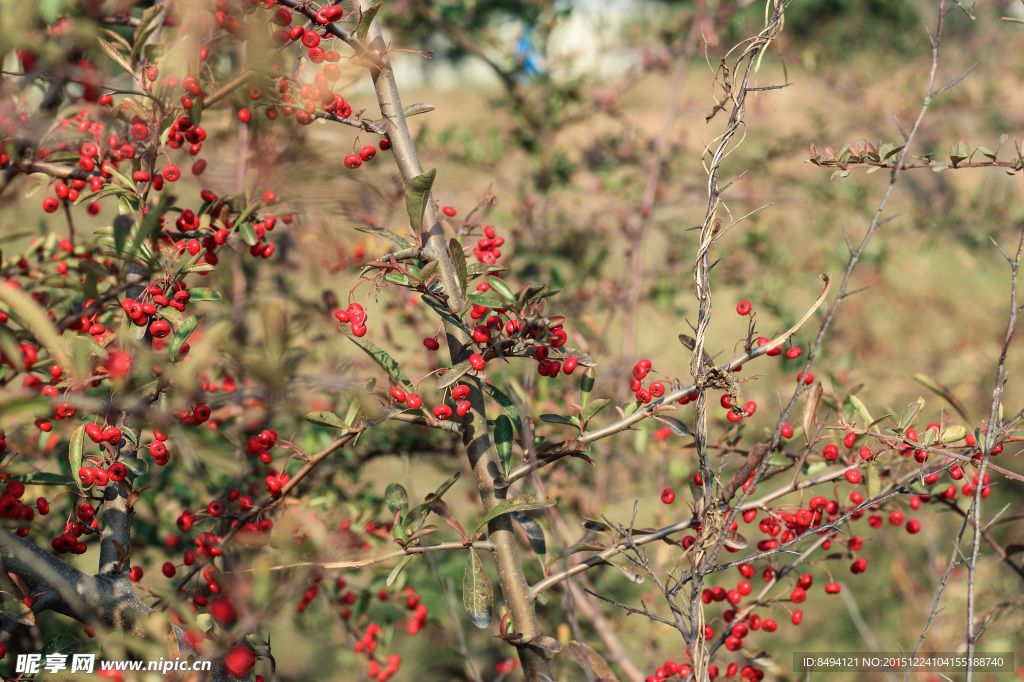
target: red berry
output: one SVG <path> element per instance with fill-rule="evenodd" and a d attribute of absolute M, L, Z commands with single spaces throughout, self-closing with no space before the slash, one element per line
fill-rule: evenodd
<path fill-rule="evenodd" d="M 407 397 L 407 403 L 409 407 L 413 409 L 417 409 L 421 407 L 422 403 L 422 399 L 419 395 L 414 393 L 410 393 Z"/>
<path fill-rule="evenodd" d="M 671 488 L 667 488 L 662 491 L 661 495 L 661 499 L 662 503 L 666 504 L 672 504 L 675 499 L 675 493 Z"/>
<path fill-rule="evenodd" d="M 834 444 L 829 443 L 823 449 L 823 455 L 826 461 L 835 461 L 838 457 L 839 452 L 838 447 Z"/>
<path fill-rule="evenodd" d="M 463 384 L 461 385 L 457 385 L 452 391 L 452 398 L 455 400 L 462 400 L 469 396 L 470 390 L 469 386 Z"/>
<path fill-rule="evenodd" d="M 239 678 L 247 677 L 251 672 L 255 666 L 256 658 L 255 652 L 247 646 L 236 646 L 227 653 L 224 658 L 224 668 L 228 673 L 234 677 Z"/>
<path fill-rule="evenodd" d="M 371 145 L 364 145 L 360 151 L 360 158 L 364 161 L 370 161 L 375 155 L 377 151 L 375 146 Z"/>
<path fill-rule="evenodd" d="M 828 594 L 838 594 L 841 590 L 841 586 L 837 583 L 831 582 L 825 585 L 825 592 Z"/>
<path fill-rule="evenodd" d="M 241 108 L 238 112 L 238 118 L 241 123 L 248 124 L 251 120 L 251 111 L 247 108 Z"/>
<path fill-rule="evenodd" d="M 795 359 L 801 355 L 801 349 L 797 347 L 789 349 L 786 353 L 786 357 L 790 359 Z"/>
<path fill-rule="evenodd" d="M 356 154 L 350 154 L 345 157 L 344 164 L 347 168 L 354 169 L 358 168 L 362 165 L 362 160 L 360 156 Z"/>
<path fill-rule="evenodd" d="M 794 625 L 799 625 L 802 620 L 802 611 L 798 609 L 793 612 L 791 620 Z"/>
<path fill-rule="evenodd" d="M 852 432 L 846 434 L 844 438 L 844 446 L 847 448 L 852 448 L 856 441 L 857 435 Z"/>
<path fill-rule="evenodd" d="M 750 314 L 751 310 L 751 306 L 750 301 L 744 300 L 737 304 L 736 308 L 736 312 L 740 315 L 746 315 Z"/>
<path fill-rule="evenodd" d="M 574 357 L 567 357 L 564 361 L 562 370 L 564 374 L 569 375 L 574 371 L 578 364 L 578 360 Z"/>
<path fill-rule="evenodd" d="M 459 403 L 456 409 L 456 413 L 460 418 L 465 416 L 471 408 L 471 404 L 468 400 L 464 400 Z"/>
<path fill-rule="evenodd" d="M 851 469 L 845 473 L 845 477 L 848 482 L 852 484 L 858 484 L 861 480 L 861 475 L 859 471 L 855 469 Z"/>
<path fill-rule="evenodd" d="M 440 345 L 436 339 L 432 338 L 427 338 L 423 340 L 423 344 L 427 349 L 431 351 L 435 351 L 439 349 Z"/>
<path fill-rule="evenodd" d="M 472 353 L 469 359 L 470 364 L 474 370 L 479 371 L 483 370 L 485 366 L 485 362 L 483 356 L 478 353 Z"/>
<path fill-rule="evenodd" d="M 43 210 L 49 213 L 52 213 L 58 210 L 59 206 L 59 201 L 55 198 L 51 197 L 47 197 L 43 202 Z"/>
<path fill-rule="evenodd" d="M 781 432 L 781 437 L 788 439 L 793 437 L 794 433 L 793 427 L 787 423 L 782 425 Z"/>
<path fill-rule="evenodd" d="M 453 207 L 448 206 L 444 206 L 442 211 L 446 216 L 450 217 L 454 217 L 457 212 Z"/>
<path fill-rule="evenodd" d="M 435 417 L 440 420 L 446 420 L 452 417 L 453 412 L 452 408 L 447 405 L 442 404 L 435 407 L 433 412 Z"/>
<path fill-rule="evenodd" d="M 396 386 L 391 389 L 390 394 L 397 402 L 402 403 L 406 402 L 406 392 L 400 387 Z"/>
<path fill-rule="evenodd" d="M 163 564 L 162 569 L 163 574 L 168 578 L 175 577 L 176 569 L 173 563 L 168 561 Z"/>

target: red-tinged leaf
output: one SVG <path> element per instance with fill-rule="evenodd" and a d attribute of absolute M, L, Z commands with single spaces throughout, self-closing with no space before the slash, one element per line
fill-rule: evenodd
<path fill-rule="evenodd" d="M 468 538 L 463 528 L 460 523 L 452 514 L 446 503 L 441 499 L 436 497 L 429 502 L 429 510 L 440 517 L 451 527 L 459 533 L 462 538 L 463 542 L 469 542 Z"/>

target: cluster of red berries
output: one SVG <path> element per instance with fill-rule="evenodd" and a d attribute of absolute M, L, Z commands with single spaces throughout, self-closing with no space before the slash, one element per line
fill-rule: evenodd
<path fill-rule="evenodd" d="M 351 303 L 345 310 L 339 309 L 335 311 L 334 316 L 341 324 L 350 324 L 353 335 L 360 337 L 366 335 L 366 328 L 365 324 L 367 315 L 363 307 L 357 303 Z"/>
<path fill-rule="evenodd" d="M 503 237 L 497 236 L 493 227 L 488 225 L 483 228 L 484 237 L 478 240 L 472 252 L 479 262 L 487 264 L 495 264 L 501 255 L 500 247 L 506 242 Z M 453 209 L 451 216 L 456 215 Z"/>
<path fill-rule="evenodd" d="M 34 518 L 35 512 L 31 506 L 23 503 L 21 499 L 25 491 L 25 486 L 23 482 L 18 480 L 8 480 L 0 497 L 0 518 L 28 522 Z M 26 537 L 30 529 L 27 525 L 17 529 L 16 534 L 21 537 Z M 48 506 L 44 498 L 40 498 L 44 502 L 44 507 L 48 512 Z M 41 509 L 40 514 L 46 514 Z"/>
<path fill-rule="evenodd" d="M 653 381 L 645 388 L 643 385 L 643 381 L 647 376 L 649 372 L 653 371 L 651 360 L 645 359 L 640 359 L 632 369 L 630 389 L 635 392 L 635 396 L 638 403 L 644 404 L 648 403 L 653 399 L 662 397 L 666 391 L 665 385 L 660 381 Z M 683 405 L 689 402 L 688 397 L 680 401 Z"/>

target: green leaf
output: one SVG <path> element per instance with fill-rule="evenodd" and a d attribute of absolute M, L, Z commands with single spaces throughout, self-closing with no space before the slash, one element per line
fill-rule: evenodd
<path fill-rule="evenodd" d="M 189 302 L 191 303 L 203 301 L 218 301 L 222 299 L 222 296 L 220 292 L 210 288 L 200 287 L 195 287 L 188 290 L 190 294 Z"/>
<path fill-rule="evenodd" d="M 511 460 L 512 446 L 514 434 L 511 420 L 507 415 L 501 414 L 496 418 L 494 429 L 494 434 L 495 448 L 497 452 L 501 469 L 504 475 L 507 476 L 511 468 Z"/>
<path fill-rule="evenodd" d="M 522 434 L 523 430 L 522 420 L 519 413 L 512 400 L 504 393 L 494 385 L 485 382 L 481 384 L 485 392 L 500 405 L 511 420 L 515 428 L 516 432 Z"/>
<path fill-rule="evenodd" d="M 509 304 L 494 298 L 479 294 L 468 294 L 467 299 L 478 305 L 493 309 L 505 309 Z"/>
<path fill-rule="evenodd" d="M 259 238 L 252 223 L 246 222 L 240 225 L 238 230 L 241 237 L 247 245 L 252 246 L 256 244 L 259 240 Z"/>
<path fill-rule="evenodd" d="M 124 56 L 120 54 L 116 47 L 107 41 L 97 38 L 98 41 L 102 49 L 110 58 L 130 75 L 134 76 L 134 72 L 131 66 Z"/>
<path fill-rule="evenodd" d="M 958 398 L 954 395 L 950 389 L 927 375 L 920 373 L 916 373 L 911 376 L 914 380 L 933 391 L 945 399 L 959 414 L 965 421 L 971 421 L 966 412 L 966 408 Z"/>
<path fill-rule="evenodd" d="M 947 444 L 959 441 L 965 438 L 967 434 L 967 428 L 961 425 L 951 425 L 942 432 L 941 436 L 941 440 Z"/>
<path fill-rule="evenodd" d="M 45 658 L 51 655 L 62 655 L 66 657 L 75 653 L 80 649 L 81 643 L 78 639 L 70 635 L 65 634 L 49 639 L 43 646 L 40 652 Z"/>
<path fill-rule="evenodd" d="M 461 245 L 457 239 L 453 237 L 449 242 L 449 249 L 455 270 L 461 295 L 465 296 L 467 288 L 468 282 L 467 266 L 464 252 Z"/>
<path fill-rule="evenodd" d="M 598 399 L 589 403 L 583 413 L 583 421 L 587 422 L 595 416 L 611 402 L 610 399 Z"/>
<path fill-rule="evenodd" d="M 516 511 L 522 512 L 543 509 L 554 506 L 555 500 L 551 498 L 541 500 L 536 494 L 525 494 L 520 496 L 504 500 L 491 509 L 479 523 L 474 532 L 478 532 L 483 527 L 490 521 L 499 516 Z"/>
<path fill-rule="evenodd" d="M 69 463 L 71 471 L 71 475 L 80 488 L 82 486 L 78 473 L 82 466 L 83 459 L 85 432 L 85 424 L 83 424 L 76 429 L 71 438 L 69 448 Z"/>
<path fill-rule="evenodd" d="M 868 424 L 874 421 L 863 402 L 855 395 L 850 395 L 848 398 L 851 403 L 860 415 Z"/>
<path fill-rule="evenodd" d="M 510 303 L 514 303 L 516 299 L 515 294 L 504 280 L 494 276 L 487 276 L 486 281 L 494 292 L 506 299 Z"/>
<path fill-rule="evenodd" d="M 511 516 L 524 532 L 533 550 L 538 556 L 542 556 L 546 554 L 546 544 L 544 532 L 542 527 L 536 520 L 521 512 L 512 512 Z"/>
<path fill-rule="evenodd" d="M 455 484 L 462 474 L 456 472 L 440 486 L 434 491 L 434 497 L 440 498 Z"/>
<path fill-rule="evenodd" d="M 924 406 L 925 404 L 925 399 L 919 396 L 916 400 L 908 405 L 901 416 L 898 427 L 902 431 L 910 427 L 917 415 Z"/>
<path fill-rule="evenodd" d="M 386 581 L 386 586 L 390 587 L 404 569 L 418 554 L 411 554 L 404 557 L 394 568 L 390 573 Z"/>
<path fill-rule="evenodd" d="M 673 434 L 681 436 L 692 436 L 693 434 L 683 422 L 675 418 L 663 415 L 655 415 L 655 419 L 666 425 L 671 430 Z"/>
<path fill-rule="evenodd" d="M 951 145 L 950 158 L 954 167 L 961 162 L 969 158 L 971 152 L 969 147 L 965 141 L 960 140 Z"/>
<path fill-rule="evenodd" d="M 482 629 L 487 628 L 491 622 L 493 603 L 493 588 L 476 550 L 471 548 L 465 569 L 463 585 L 463 603 L 467 614 L 474 625 Z"/>
<path fill-rule="evenodd" d="M 136 457 L 128 457 L 120 460 L 133 475 L 140 478 L 148 472 L 148 462 L 144 459 Z"/>
<path fill-rule="evenodd" d="M 168 355 L 172 360 L 177 358 L 182 346 L 190 335 L 199 324 L 203 316 L 201 315 L 194 315 L 183 320 L 174 333 L 168 347 Z"/>
<path fill-rule="evenodd" d="M 386 352 L 371 342 L 362 337 L 355 336 L 348 327 L 342 327 L 341 331 L 357 345 L 373 358 L 388 374 L 393 379 L 401 386 L 408 386 L 412 383 L 406 376 L 397 362 Z"/>
<path fill-rule="evenodd" d="M 369 29 L 374 19 L 382 4 L 380 1 L 362 12 L 360 16 L 356 31 L 357 38 L 360 42 L 364 42 Z"/>
<path fill-rule="evenodd" d="M 305 415 L 304 419 L 316 425 L 333 428 L 348 429 L 348 425 L 332 412 L 326 411 L 312 412 Z"/>
<path fill-rule="evenodd" d="M 473 369 L 468 360 L 457 364 L 440 375 L 436 383 L 436 389 L 441 390 L 457 382 L 462 377 Z"/>
<path fill-rule="evenodd" d="M 556 414 L 541 414 L 540 418 L 543 422 L 577 426 L 579 425 L 575 423 L 570 419 L 566 418 Z"/>
<path fill-rule="evenodd" d="M 414 231 L 418 232 L 422 231 L 423 217 L 429 200 L 431 188 L 436 175 L 436 169 L 432 169 L 411 179 L 406 188 L 406 208 Z"/>
<path fill-rule="evenodd" d="M 67 486 L 74 485 L 77 477 L 70 477 L 59 474 L 44 472 L 37 473 L 10 475 L 10 479 L 21 481 L 27 485 L 31 484 L 36 485 L 46 485 Z"/>
<path fill-rule="evenodd" d="M 580 382 L 580 398 L 579 403 L 581 411 L 585 413 L 589 403 L 591 394 L 596 381 L 596 371 L 592 368 L 587 368 L 582 375 Z"/>
<path fill-rule="evenodd" d="M 990 149 L 981 145 L 977 150 L 979 152 L 983 155 L 989 158 L 990 160 L 995 161 L 998 155 Z"/>
<path fill-rule="evenodd" d="M 404 514 L 408 508 L 408 495 L 404 487 L 396 483 L 392 483 L 387 486 L 385 493 L 385 501 L 392 515 L 400 511 Z"/>
<path fill-rule="evenodd" d="M 411 242 L 403 237 L 391 231 L 381 228 L 363 227 L 359 227 L 355 230 L 385 239 L 401 249 L 408 249 L 414 247 Z"/>
<path fill-rule="evenodd" d="M 881 484 L 877 463 L 873 460 L 868 462 L 867 475 L 868 499 L 873 499 L 880 494 Z"/>
<path fill-rule="evenodd" d="M 395 271 L 385 273 L 385 280 L 389 282 L 400 286 L 407 287 L 413 282 L 410 276 L 404 273 Z"/>
<path fill-rule="evenodd" d="M 18 623 L 22 625 L 32 627 L 35 623 L 35 615 L 31 608 L 19 601 L 8 601 L 0 603 L 0 620 L 6 621 L 10 620 Z"/>

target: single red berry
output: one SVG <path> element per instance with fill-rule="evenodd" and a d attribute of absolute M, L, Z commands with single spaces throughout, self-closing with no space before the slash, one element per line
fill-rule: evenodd
<path fill-rule="evenodd" d="M 788 439 L 793 437 L 794 433 L 793 427 L 787 423 L 782 425 L 781 432 L 781 437 Z"/>
<path fill-rule="evenodd" d="M 894 526 L 898 526 L 902 525 L 904 520 L 904 516 L 903 512 L 899 510 L 895 510 L 889 514 L 889 523 Z"/>
<path fill-rule="evenodd" d="M 479 325 L 474 328 L 472 335 L 474 341 L 480 344 L 485 344 L 490 341 L 491 335 L 491 329 L 485 325 Z"/>
<path fill-rule="evenodd" d="M 648 388 L 649 391 L 652 397 L 656 398 L 660 397 L 665 394 L 665 390 L 664 385 L 660 382 L 652 382 Z"/>
<path fill-rule="evenodd" d="M 45 212 L 52 213 L 57 211 L 59 207 L 59 203 L 58 199 L 51 197 L 47 197 L 43 202 L 43 208 Z"/>
<path fill-rule="evenodd" d="M 789 349 L 786 353 L 786 357 L 789 359 L 795 359 L 800 356 L 802 352 L 800 348 L 794 347 Z"/>
<path fill-rule="evenodd" d="M 744 300 L 737 304 L 736 308 L 736 312 L 740 315 L 746 315 L 750 314 L 752 307 L 749 301 Z"/>
<path fill-rule="evenodd" d="M 347 168 L 354 169 L 358 168 L 362 165 L 362 160 L 360 156 L 356 154 L 350 154 L 345 157 L 344 163 Z"/>
<path fill-rule="evenodd" d="M 371 145 L 364 145 L 360 151 L 360 158 L 364 161 L 370 161 L 375 155 L 377 151 L 375 146 Z"/>
<path fill-rule="evenodd" d="M 913 520 L 908 521 L 906 527 L 907 532 L 911 534 L 916 534 L 921 530 L 921 525 L 919 521 L 915 519 L 911 519 Z"/>
<path fill-rule="evenodd" d="M 563 371 L 565 375 L 572 374 L 576 367 L 577 367 L 578 361 L 575 357 L 567 357 L 563 363 Z"/>
<path fill-rule="evenodd" d="M 453 411 L 451 407 L 447 405 L 442 404 L 435 407 L 433 412 L 435 417 L 440 420 L 446 420 L 451 418 Z"/>
<path fill-rule="evenodd" d="M 397 402 L 402 403 L 406 402 L 406 392 L 400 387 L 396 386 L 391 389 L 390 394 Z"/>
<path fill-rule="evenodd" d="M 671 488 L 667 488 L 662 491 L 661 496 L 661 500 L 663 504 L 672 504 L 675 499 L 675 493 Z"/>
<path fill-rule="evenodd" d="M 454 217 L 457 212 L 453 207 L 447 206 L 442 207 L 442 211 L 446 216 L 450 217 Z"/>
<path fill-rule="evenodd" d="M 841 586 L 837 583 L 833 582 L 829 582 L 824 589 L 827 594 L 839 594 L 841 591 Z"/>
<path fill-rule="evenodd" d="M 472 353 L 469 359 L 470 364 L 474 370 L 479 371 L 483 370 L 485 366 L 485 362 L 483 356 L 478 353 Z"/>
<path fill-rule="evenodd" d="M 748 417 L 753 415 L 756 411 L 757 405 L 755 401 L 748 401 L 745 406 L 744 411 L 744 416 Z"/>
<path fill-rule="evenodd" d="M 239 121 L 245 124 L 250 123 L 251 119 L 251 111 L 247 108 L 241 108 L 238 112 L 238 117 Z"/>
<path fill-rule="evenodd" d="M 423 344 L 427 349 L 431 351 L 435 351 L 439 349 L 440 345 L 436 339 L 432 338 L 427 338 L 423 340 Z"/>
<path fill-rule="evenodd" d="M 176 569 L 173 563 L 168 561 L 163 564 L 162 569 L 163 574 L 168 578 L 173 578 L 176 572 Z"/>
<path fill-rule="evenodd" d="M 834 444 L 830 443 L 823 447 L 823 455 L 826 461 L 835 461 L 838 457 L 839 452 L 838 447 Z"/>
<path fill-rule="evenodd" d="M 455 400 L 462 400 L 469 396 L 470 390 L 469 386 L 462 384 L 456 386 L 452 391 L 452 398 Z"/>
<path fill-rule="evenodd" d="M 142 568 L 137 566 L 133 566 L 130 570 L 129 574 L 131 581 L 136 582 L 140 581 L 142 579 L 144 572 Z"/>
<path fill-rule="evenodd" d="M 859 449 L 858 453 L 861 458 L 866 461 L 873 459 L 874 455 L 868 446 L 863 446 Z"/>
<path fill-rule="evenodd" d="M 302 42 L 305 47 L 310 48 L 318 46 L 320 42 L 320 36 L 316 31 L 308 30 L 302 34 Z"/>
<path fill-rule="evenodd" d="M 380 150 L 384 151 L 390 149 L 390 142 L 389 138 L 385 137 L 380 140 L 379 145 Z"/>
<path fill-rule="evenodd" d="M 460 418 L 465 416 L 471 408 L 471 404 L 468 400 L 464 400 L 459 403 L 456 409 L 456 413 Z"/>
<path fill-rule="evenodd" d="M 861 480 L 861 475 L 859 471 L 855 469 L 851 469 L 845 473 L 845 477 L 848 482 L 852 484 L 858 484 Z"/>
<path fill-rule="evenodd" d="M 801 623 L 803 614 L 802 611 L 798 609 L 793 612 L 791 620 L 794 625 L 798 625 Z"/>
<path fill-rule="evenodd" d="M 857 435 L 852 432 L 846 434 L 844 438 L 844 446 L 847 448 L 852 448 L 856 441 Z"/>
<path fill-rule="evenodd" d="M 150 325 L 149 332 L 153 337 L 160 338 L 167 336 L 170 332 L 170 326 L 168 322 L 164 320 L 155 320 Z"/>
<path fill-rule="evenodd" d="M 119 482 L 125 479 L 128 473 L 127 468 L 122 462 L 116 462 L 110 466 L 107 473 L 111 481 Z"/>
<path fill-rule="evenodd" d="M 422 399 L 419 395 L 414 393 L 410 393 L 407 397 L 407 403 L 409 407 L 413 409 L 419 409 L 422 405 Z"/>
<path fill-rule="evenodd" d="M 175 164 L 168 164 L 161 172 L 164 178 L 169 182 L 176 182 L 180 177 L 180 170 Z"/>
<path fill-rule="evenodd" d="M 720 397 L 720 404 L 722 408 L 726 409 L 730 409 L 732 406 L 732 399 L 730 395 L 725 394 Z"/>
<path fill-rule="evenodd" d="M 256 659 L 255 652 L 247 646 L 236 646 L 227 653 L 224 658 L 224 668 L 228 673 L 234 677 L 239 678 L 247 677 L 252 671 L 255 665 Z"/>

